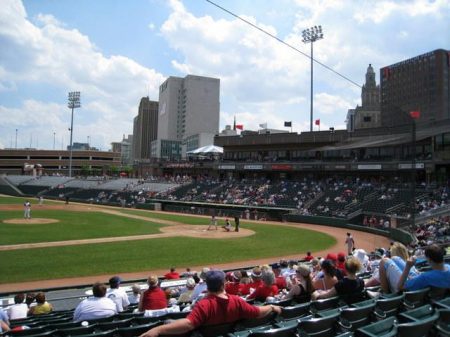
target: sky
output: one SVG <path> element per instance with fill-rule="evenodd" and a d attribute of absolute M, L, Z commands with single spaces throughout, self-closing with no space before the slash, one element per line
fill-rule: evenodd
<path fill-rule="evenodd" d="M 67 106 L 68 91 L 81 91 L 81 108 L 74 110 L 73 142 L 87 142 L 102 150 L 110 150 L 110 143 L 132 133 L 133 118 L 137 115 L 140 98 L 145 96 L 158 101 L 158 87 L 169 76 L 183 77 L 189 74 L 220 78 L 220 131 L 235 120 L 247 130 L 257 130 L 260 124 L 267 123 L 268 128 L 284 129 L 284 121 L 292 121 L 294 132 L 308 131 L 310 126 L 310 45 L 302 42 L 302 31 L 317 24 L 322 26 L 324 38 L 314 43 L 314 58 L 360 85 L 364 84 L 367 65 L 372 64 L 379 84 L 379 68 L 437 49 L 450 49 L 450 0 L 427 1 L 423 0 L 314 0 L 213 0 L 218 4 L 299 49 L 304 55 L 282 44 L 204 0 L 0 0 L 0 148 L 12 148 L 16 148 L 63 149 L 69 144 L 71 111 Z M 314 68 L 314 120 L 320 119 L 320 129 L 344 129 L 347 110 L 361 103 L 361 88 L 315 63 Z"/>

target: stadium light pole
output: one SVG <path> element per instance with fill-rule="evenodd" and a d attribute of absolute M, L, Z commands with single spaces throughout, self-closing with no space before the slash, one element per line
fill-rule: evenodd
<path fill-rule="evenodd" d="M 56 140 L 56 132 L 53 132 L 53 150 L 55 150 Z"/>
<path fill-rule="evenodd" d="M 68 99 L 68 106 L 71 110 L 71 117 L 70 138 L 70 147 L 69 168 L 69 177 L 72 177 L 72 164 L 73 142 L 73 119 L 74 109 L 79 108 L 81 107 L 80 98 L 80 92 L 78 91 L 76 92 L 69 92 Z"/>
<path fill-rule="evenodd" d="M 321 25 L 317 26 L 314 26 L 305 30 L 303 30 L 302 35 L 302 42 L 311 44 L 311 51 L 310 55 L 311 67 L 310 73 L 311 77 L 310 84 L 310 131 L 313 132 L 313 44 L 318 40 L 323 38 L 323 34 Z"/>
<path fill-rule="evenodd" d="M 17 149 L 17 140 L 18 134 L 18 130 L 16 127 L 15 132 L 15 149 Z"/>

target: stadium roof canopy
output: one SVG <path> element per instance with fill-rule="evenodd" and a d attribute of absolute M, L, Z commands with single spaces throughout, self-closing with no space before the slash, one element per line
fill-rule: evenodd
<path fill-rule="evenodd" d="M 351 149 L 376 147 L 393 146 L 411 143 L 412 141 L 412 136 L 410 132 L 406 133 L 396 134 L 375 135 L 360 137 L 353 137 L 346 140 L 335 145 L 326 146 L 316 149 L 322 151 Z M 416 131 L 416 141 L 420 141 L 424 139 L 444 133 L 450 132 L 449 125 L 442 125 L 437 127 L 423 129 Z"/>
<path fill-rule="evenodd" d="M 206 145 L 208 146 L 201 147 L 191 151 L 188 151 L 187 154 L 222 154 L 223 152 L 223 148 L 218 146 L 212 145 Z"/>

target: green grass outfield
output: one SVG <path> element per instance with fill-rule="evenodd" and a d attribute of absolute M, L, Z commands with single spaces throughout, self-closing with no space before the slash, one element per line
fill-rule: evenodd
<path fill-rule="evenodd" d="M 304 229 L 260 223 L 248 223 L 244 221 L 241 226 L 255 231 L 255 235 L 233 239 L 206 239 L 183 237 L 160 238 L 156 239 L 110 243 L 4 251 L 0 251 L 0 261 L 2 261 L 2 272 L 0 276 L 0 283 L 5 283 L 73 277 L 166 269 L 171 266 L 183 268 L 188 266 L 201 265 L 213 266 L 217 264 L 295 254 L 303 255 L 307 250 L 323 250 L 335 244 L 335 239 L 328 235 Z M 9 241 L 18 240 L 23 236 L 30 240 L 41 236 L 47 241 L 61 240 L 62 237 L 76 236 L 86 238 L 129 235 L 147 231 L 158 231 L 160 224 L 101 213 L 70 212 L 50 211 L 44 211 L 42 216 L 35 210 L 32 216 L 62 219 L 60 228 L 54 226 L 58 224 L 28 226 L 16 225 L 5 227 L 6 223 L 1 222 L 1 240 L 4 245 L 6 235 Z M 162 218 L 187 224 L 209 224 L 208 218 L 166 214 L 138 211 L 125 210 L 121 212 L 136 214 L 147 217 Z M 1 219 L 11 216 L 18 217 L 12 213 L 5 215 L 6 211 L 0 211 Z M 29 231 L 37 231 L 32 236 Z"/>

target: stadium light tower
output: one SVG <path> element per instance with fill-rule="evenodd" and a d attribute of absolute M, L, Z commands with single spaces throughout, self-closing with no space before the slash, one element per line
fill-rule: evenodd
<path fill-rule="evenodd" d="M 310 131 L 313 132 L 313 44 L 318 40 L 323 38 L 323 34 L 321 25 L 317 26 L 314 26 L 305 30 L 303 30 L 302 35 L 302 42 L 311 44 L 311 51 L 310 55 L 311 67 L 310 75 L 311 73 L 310 88 Z"/>
<path fill-rule="evenodd" d="M 72 162 L 73 142 L 73 119 L 74 109 L 79 108 L 81 107 L 80 98 L 80 92 L 78 91 L 76 92 L 69 92 L 68 99 L 68 106 L 71 110 L 71 117 L 70 138 L 70 148 L 69 169 L 69 177 L 72 177 Z"/>

